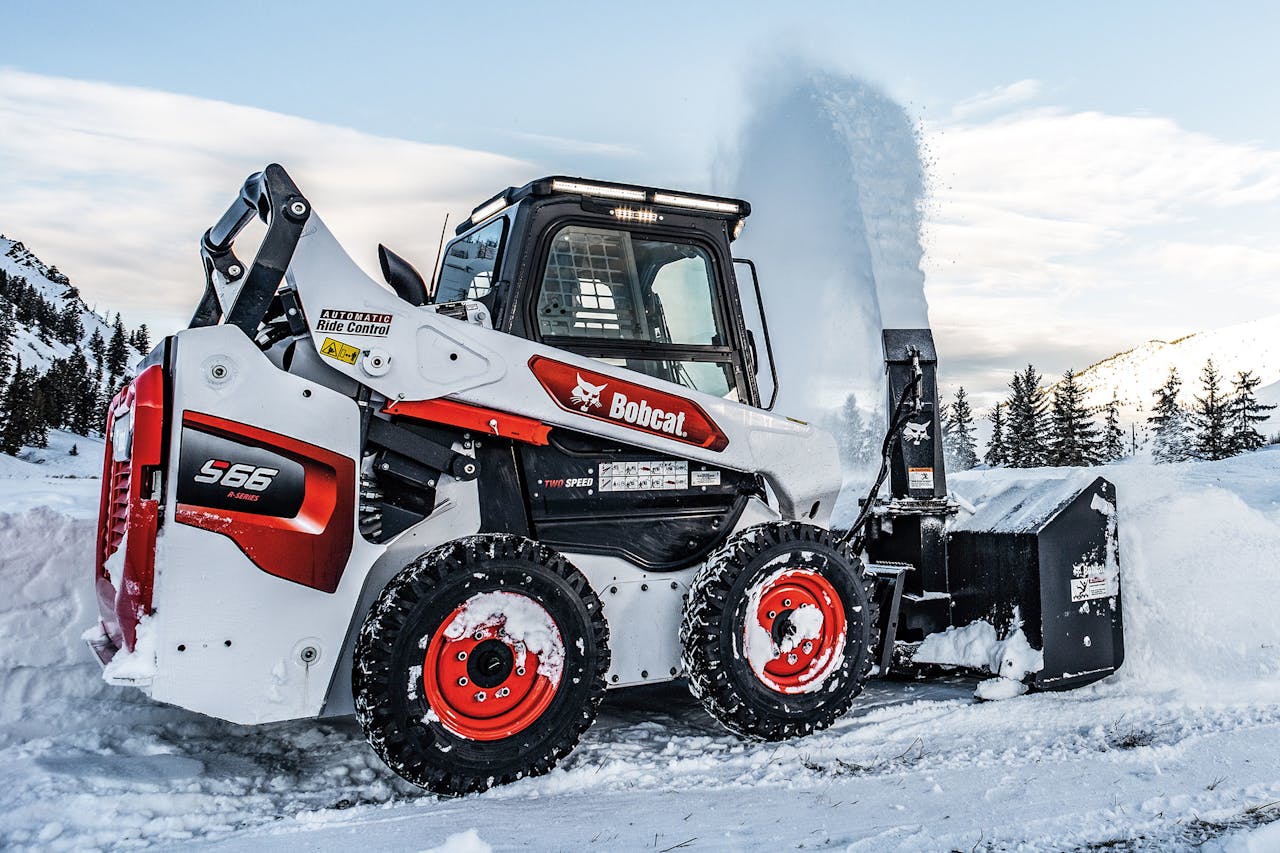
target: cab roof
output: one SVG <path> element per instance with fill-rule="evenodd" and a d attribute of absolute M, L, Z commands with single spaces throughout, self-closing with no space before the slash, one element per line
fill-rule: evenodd
<path fill-rule="evenodd" d="M 744 200 L 718 196 L 567 176 L 549 176 L 534 180 L 519 188 L 509 187 L 474 208 L 469 218 L 457 227 L 455 234 L 460 235 L 499 212 L 527 198 L 560 195 L 619 202 L 633 208 L 639 219 L 654 208 L 673 210 L 689 215 L 699 215 L 715 218 L 742 221 L 750 214 L 750 204 Z"/>

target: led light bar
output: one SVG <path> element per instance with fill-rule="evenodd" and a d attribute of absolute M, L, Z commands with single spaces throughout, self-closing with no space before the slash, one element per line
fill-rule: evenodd
<path fill-rule="evenodd" d="M 638 190 L 561 180 L 553 180 L 552 185 L 552 190 L 558 192 L 567 192 L 629 201 L 644 202 L 646 199 L 644 191 Z"/>
<path fill-rule="evenodd" d="M 740 212 L 739 204 L 703 198 L 658 192 L 654 192 L 653 197 L 654 203 L 721 213 L 736 214 Z"/>
<path fill-rule="evenodd" d="M 478 223 L 486 219 L 509 206 L 505 194 L 495 198 L 489 202 L 473 210 L 471 217 L 472 223 Z"/>
<path fill-rule="evenodd" d="M 644 209 L 638 209 L 620 207 L 610 210 L 611 214 L 616 218 L 622 221 L 646 223 L 655 223 L 661 218 L 655 211 Z"/>

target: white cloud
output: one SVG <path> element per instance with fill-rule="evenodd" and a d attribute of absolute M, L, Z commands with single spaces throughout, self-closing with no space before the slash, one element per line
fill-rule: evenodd
<path fill-rule="evenodd" d="M 1030 360 L 1052 375 L 1153 338 L 1172 337 L 1280 311 L 1280 242 L 1280 151 L 1220 140 L 1156 116 L 1122 116 L 1041 108 L 1024 110 L 988 121 L 955 121 L 926 128 L 926 143 L 934 165 L 926 217 L 926 274 L 931 317 L 951 379 L 964 381 L 984 404 L 1001 394 L 1008 373 Z"/>
<path fill-rule="evenodd" d="M 92 304 L 123 312 L 129 322 L 146 321 L 165 331 L 184 325 L 204 288 L 197 247 L 200 235 L 228 206 L 244 177 L 273 161 L 283 164 L 356 260 L 376 271 L 376 243 L 384 242 L 429 271 L 446 211 L 457 219 L 500 188 L 536 177 L 531 164 L 494 154 L 393 139 L 229 103 L 126 87 L 0 70 L 0 231 L 24 241 L 47 261 L 67 272 Z"/>

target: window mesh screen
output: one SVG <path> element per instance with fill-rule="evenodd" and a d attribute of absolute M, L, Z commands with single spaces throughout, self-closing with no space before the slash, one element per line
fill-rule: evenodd
<path fill-rule="evenodd" d="M 552 244 L 538 305 L 539 321 L 543 334 L 600 338 L 647 339 L 641 307 L 638 303 L 635 265 L 628 233 L 571 227 L 561 231 Z"/>

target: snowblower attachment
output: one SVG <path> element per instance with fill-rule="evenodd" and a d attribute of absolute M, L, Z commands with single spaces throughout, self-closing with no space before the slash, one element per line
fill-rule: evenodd
<path fill-rule="evenodd" d="M 888 382 L 891 437 L 886 460 L 892 496 L 875 502 L 865 532 L 870 567 L 879 580 L 883 639 L 879 653 L 882 672 L 891 668 L 896 641 L 912 644 L 949 628 L 987 621 L 1001 638 L 1021 629 L 1033 648 L 1043 653 L 1043 665 L 1031 682 L 1040 689 L 1065 689 L 1093 682 L 1117 670 L 1123 659 L 1115 487 L 1103 478 L 1028 474 L 1023 478 L 954 483 L 952 490 L 964 505 L 948 498 L 936 400 L 936 354 L 930 330 L 890 329 L 883 334 Z"/>
<path fill-rule="evenodd" d="M 949 569 L 954 624 L 963 625 L 985 619 L 1002 637 L 1020 625 L 1032 647 L 1043 650 L 1044 665 L 1032 682 L 1040 689 L 1062 690 L 1089 683 L 1116 671 L 1124 660 L 1114 486 L 1104 478 L 1078 478 L 1016 481 L 987 496 L 974 514 L 953 524 L 949 534 Z"/>

